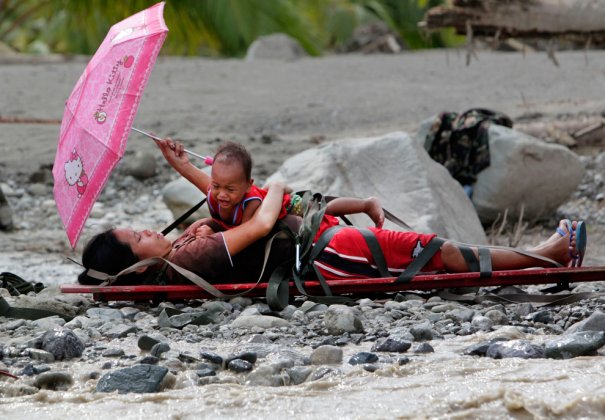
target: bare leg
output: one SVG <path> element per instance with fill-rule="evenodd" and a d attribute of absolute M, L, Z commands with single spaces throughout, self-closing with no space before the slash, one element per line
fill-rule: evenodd
<path fill-rule="evenodd" d="M 575 238 L 572 237 L 571 246 L 570 245 L 570 233 L 566 225 L 562 220 L 558 226 L 566 233 L 565 236 L 555 233 L 544 243 L 528 250 L 539 255 L 556 261 L 565 266 L 569 263 L 571 259 L 570 248 L 575 248 Z M 493 270 L 513 270 L 534 267 L 551 267 L 552 265 L 547 262 L 515 252 L 511 249 L 490 249 Z M 468 266 L 460 251 L 456 245 L 448 241 L 444 243 L 441 249 L 441 255 L 446 271 L 451 272 L 468 272 Z M 477 248 L 471 248 L 476 256 L 478 253 Z M 573 227 L 577 226 L 577 222 L 573 222 Z"/>

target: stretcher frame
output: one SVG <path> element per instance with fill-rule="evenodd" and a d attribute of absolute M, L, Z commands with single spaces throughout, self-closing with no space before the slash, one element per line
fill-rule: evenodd
<path fill-rule="evenodd" d="M 483 277 L 477 272 L 433 274 L 417 274 L 412 281 L 396 283 L 396 277 L 372 278 L 357 278 L 333 280 L 326 280 L 334 295 L 367 295 L 377 293 L 393 293 L 411 290 L 421 291 L 450 288 L 524 285 L 535 284 L 554 284 L 566 286 L 570 283 L 598 281 L 605 281 L 605 265 L 596 267 L 572 267 L 495 271 L 489 276 Z M 74 284 L 60 285 L 62 293 L 91 293 L 96 301 L 124 301 L 214 299 L 212 295 L 196 285 L 162 285 L 94 286 Z M 254 284 L 245 283 L 213 285 L 224 294 L 238 294 L 250 289 L 247 297 L 265 297 L 268 283 L 260 283 L 250 290 Z M 323 290 L 318 280 L 307 280 L 304 285 L 308 295 L 323 295 Z M 301 295 L 292 282 L 289 289 L 290 296 Z"/>

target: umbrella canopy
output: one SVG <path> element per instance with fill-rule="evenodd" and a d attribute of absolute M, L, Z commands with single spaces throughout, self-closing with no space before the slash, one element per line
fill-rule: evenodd
<path fill-rule="evenodd" d="M 123 155 L 132 125 L 143 91 L 168 30 L 163 19 L 163 1 L 112 26 L 104 40 L 80 77 L 66 103 L 60 131 L 58 146 L 53 168 L 54 186 L 54 198 L 72 248 L 74 248 L 95 201 L 106 182 L 112 169 Z"/>

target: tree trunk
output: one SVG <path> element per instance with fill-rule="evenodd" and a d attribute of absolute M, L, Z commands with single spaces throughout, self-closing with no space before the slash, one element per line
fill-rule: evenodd
<path fill-rule="evenodd" d="M 603 43 L 605 39 L 605 0 L 499 0 L 454 0 L 454 5 L 450 7 L 436 7 L 429 10 L 425 16 L 425 20 L 419 24 L 430 30 L 452 27 L 460 34 L 467 34 L 471 30 L 473 36 L 484 36 L 500 38 L 516 37 L 523 38 L 546 38 L 554 36 L 564 36 L 568 38 L 580 40 L 591 40 L 595 43 Z"/>

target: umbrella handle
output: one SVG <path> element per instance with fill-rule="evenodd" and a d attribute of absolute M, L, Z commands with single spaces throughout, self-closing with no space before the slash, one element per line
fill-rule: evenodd
<path fill-rule="evenodd" d="M 188 153 L 190 155 L 198 158 L 204 161 L 204 163 L 208 165 L 212 165 L 213 163 L 213 158 L 210 156 L 203 156 L 191 151 L 187 149 L 184 149 L 184 152 Z M 149 133 L 145 132 L 134 127 L 131 127 L 131 129 L 144 135 L 156 141 L 158 141 L 162 140 L 162 139 Z"/>

